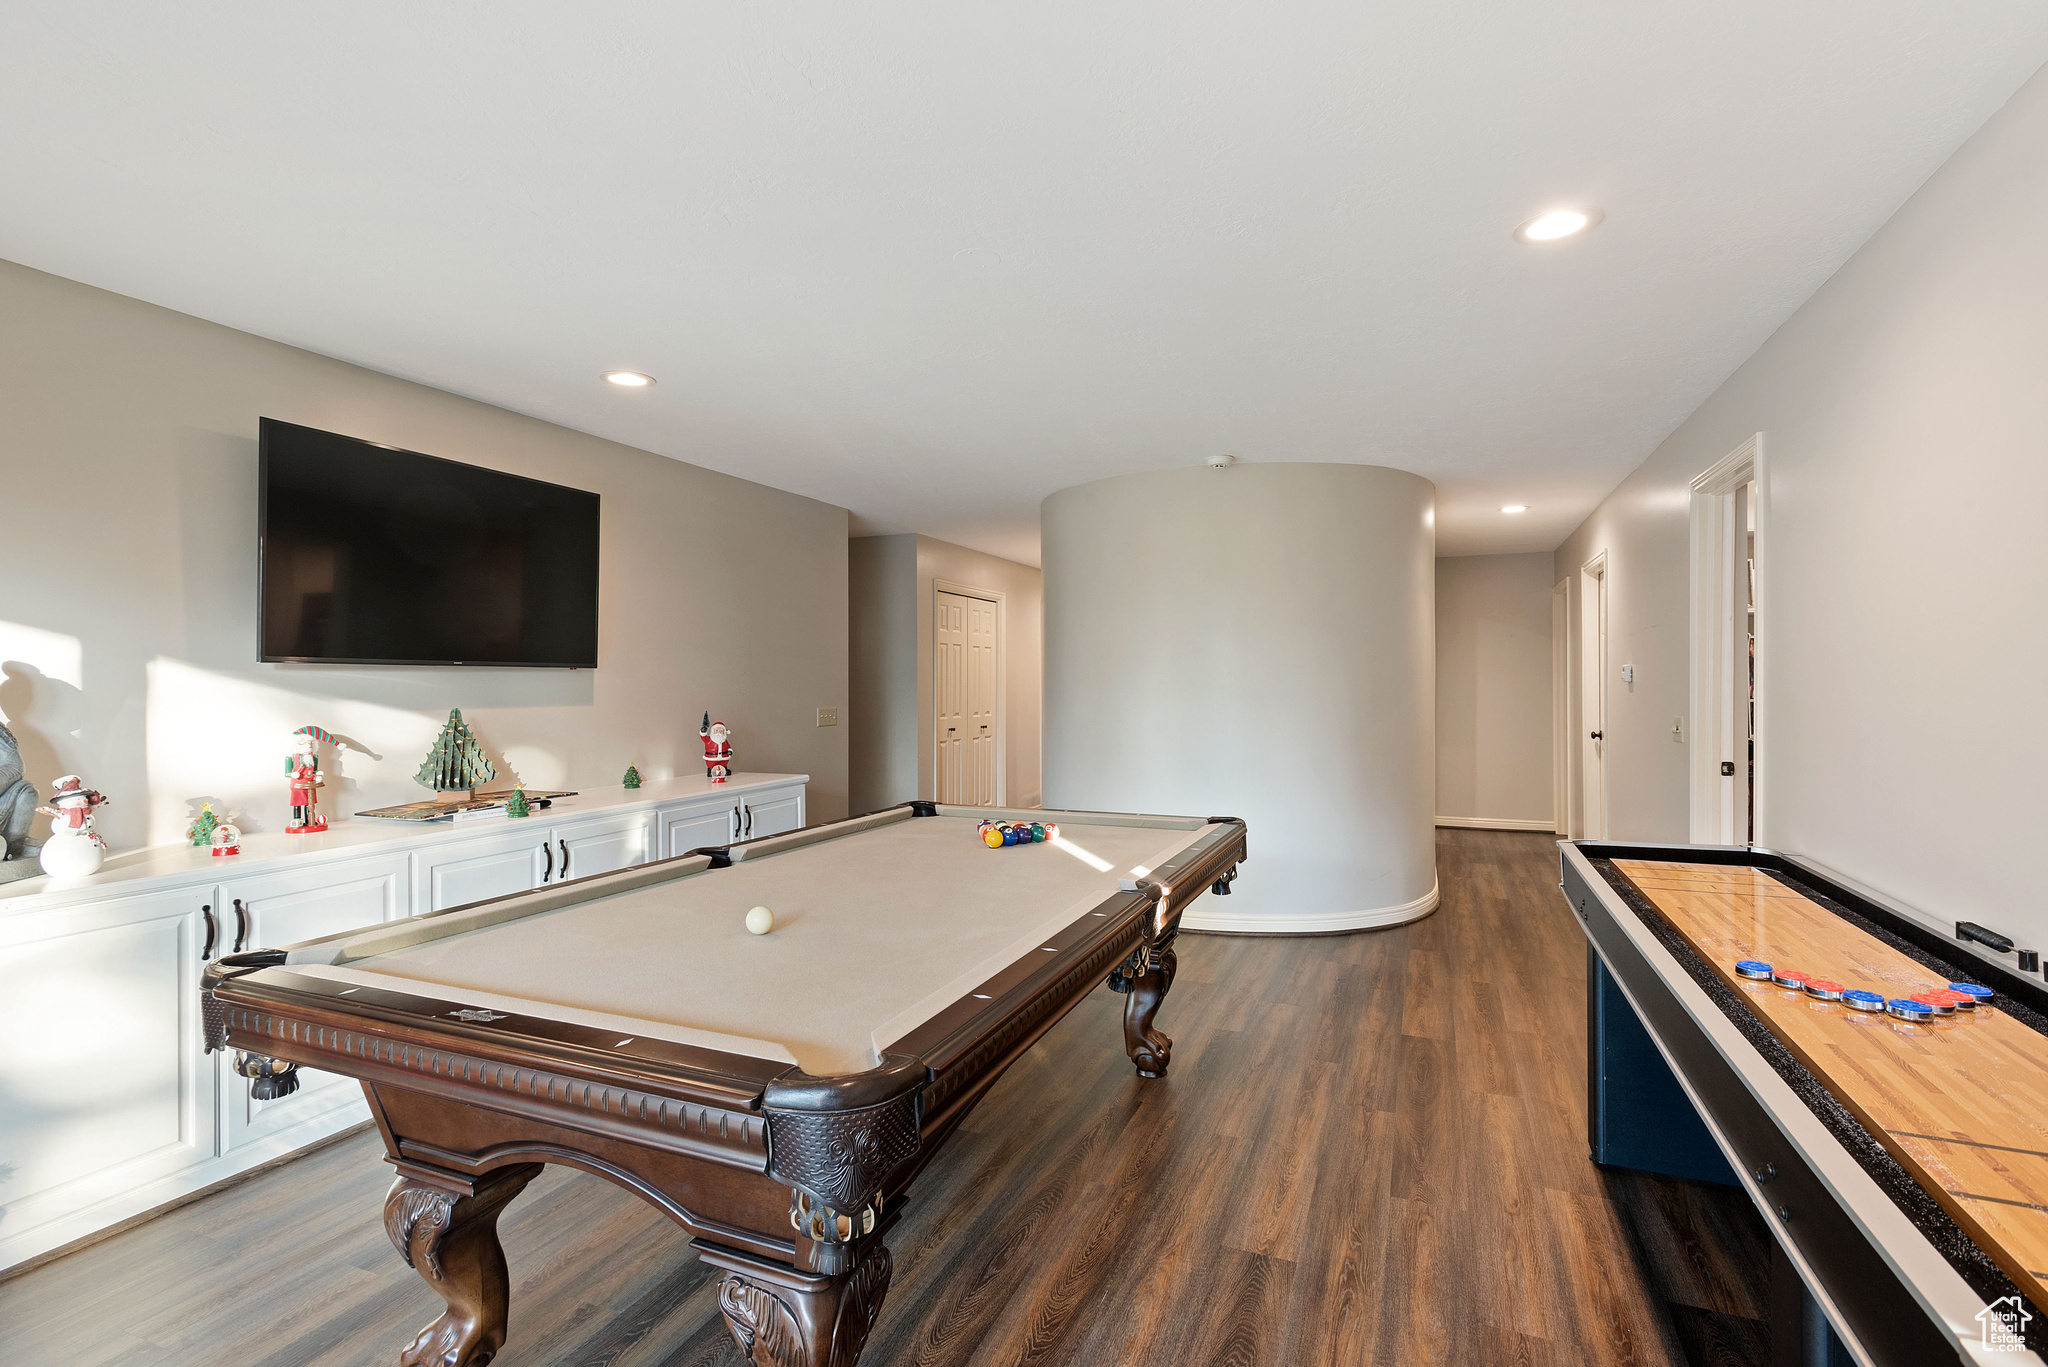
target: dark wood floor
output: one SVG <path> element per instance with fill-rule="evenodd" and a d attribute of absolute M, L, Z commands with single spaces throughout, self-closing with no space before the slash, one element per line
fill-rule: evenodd
<path fill-rule="evenodd" d="M 1118 997 L 1098 991 L 1011 1071 L 927 1172 L 891 1240 L 896 1279 L 864 1361 L 875 1364 L 1634 1364 L 1762 1362 L 1766 1234 L 1738 1192 L 1600 1171 L 1587 1161 L 1583 1111 L 1584 943 L 1556 890 L 1551 840 L 1526 833 L 1439 831 L 1443 904 L 1433 918 L 1397 930 L 1315 939 L 1186 936 L 1161 1024 L 1177 1040 L 1169 1081 L 1137 1080 L 1120 1046 Z M 380 1199 L 391 1178 L 374 1135 L 364 1133 L 0 1284 L 0 1361 L 18 1367 L 213 1363 L 242 1367 L 384 1366 L 441 1305 L 385 1241 Z M 680 1233 L 649 1207 L 594 1177 L 550 1168 L 509 1211 L 502 1226 L 514 1277 L 511 1335 L 499 1367 L 739 1366 L 713 1305 L 712 1282 Z"/>

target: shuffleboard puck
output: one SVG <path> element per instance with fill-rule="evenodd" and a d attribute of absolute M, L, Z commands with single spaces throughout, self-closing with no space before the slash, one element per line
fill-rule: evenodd
<path fill-rule="evenodd" d="M 1769 980 L 1772 975 L 1772 965 L 1766 962 L 1749 959 L 1736 961 L 1735 969 L 1738 976 L 1747 979 Z"/>
<path fill-rule="evenodd" d="M 1939 1012 L 1933 1005 L 1908 998 L 1894 998 L 1887 1003 L 1888 1014 L 1904 1020 L 1923 1022 L 1933 1019 Z"/>
<path fill-rule="evenodd" d="M 1861 989 L 1851 989 L 1844 992 L 1841 999 L 1847 1007 L 1861 1012 L 1881 1013 L 1886 1010 L 1886 1000 L 1881 994 Z"/>

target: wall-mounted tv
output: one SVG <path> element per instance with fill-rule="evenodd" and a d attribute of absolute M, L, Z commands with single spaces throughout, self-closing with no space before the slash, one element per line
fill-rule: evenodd
<path fill-rule="evenodd" d="M 599 497 L 595 494 L 265 418 L 259 424 L 260 659 L 292 663 L 596 667 Z"/>

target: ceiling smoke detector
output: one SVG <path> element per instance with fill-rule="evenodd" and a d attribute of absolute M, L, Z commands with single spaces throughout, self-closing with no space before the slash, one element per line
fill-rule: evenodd
<path fill-rule="evenodd" d="M 1237 458 L 1230 454 L 1217 454 L 1207 458 L 1206 463 L 1210 468 L 1219 469 L 1227 468 L 1235 464 Z"/>

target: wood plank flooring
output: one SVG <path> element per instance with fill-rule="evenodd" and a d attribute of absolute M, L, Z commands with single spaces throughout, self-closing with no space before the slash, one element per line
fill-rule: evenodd
<path fill-rule="evenodd" d="M 1010 1071 L 925 1175 L 892 1239 L 897 1271 L 865 1364 L 1401 1364 L 1763 1363 L 1767 1235 L 1739 1192 L 1596 1169 L 1587 1159 L 1583 1110 L 1584 942 L 1557 892 L 1551 839 L 1517 832 L 1439 831 L 1443 905 L 1431 919 L 1391 931 L 1304 939 L 1186 936 L 1161 1024 L 1177 1041 L 1166 1083 L 1137 1080 L 1120 1046 L 1120 998 L 1098 991 Z M 0 1361 L 12 1367 L 137 1367 L 204 1362 L 246 1367 L 385 1367 L 441 1305 L 388 1246 L 379 1217 L 389 1174 L 374 1134 L 362 1134 L 0 1284 Z M 550 1168 L 509 1210 L 501 1225 L 514 1277 L 511 1334 L 499 1367 L 740 1367 L 714 1307 L 712 1278 L 654 1209 L 591 1176 Z"/>

